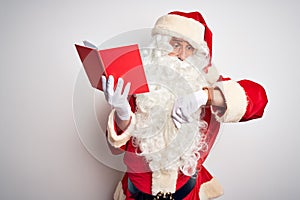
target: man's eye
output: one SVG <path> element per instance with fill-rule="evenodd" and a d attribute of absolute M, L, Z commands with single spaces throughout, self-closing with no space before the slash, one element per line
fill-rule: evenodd
<path fill-rule="evenodd" d="M 179 48 L 181 46 L 177 43 L 176 43 L 172 46 L 175 48 Z"/>
<path fill-rule="evenodd" d="M 187 46 L 187 50 L 192 50 L 193 52 L 194 48 L 191 46 Z"/>

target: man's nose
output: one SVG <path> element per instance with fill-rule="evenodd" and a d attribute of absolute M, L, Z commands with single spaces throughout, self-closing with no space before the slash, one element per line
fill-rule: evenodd
<path fill-rule="evenodd" d="M 179 60 L 183 61 L 184 60 L 189 56 L 186 50 L 184 49 L 179 49 L 181 50 L 171 52 L 167 55 L 172 56 L 176 56 Z"/>
<path fill-rule="evenodd" d="M 185 49 L 184 48 L 180 50 L 177 54 L 178 59 L 180 59 L 182 61 L 186 59 L 187 57 L 187 53 Z"/>

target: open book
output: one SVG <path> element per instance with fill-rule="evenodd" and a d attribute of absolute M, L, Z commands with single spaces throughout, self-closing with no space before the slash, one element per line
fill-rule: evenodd
<path fill-rule="evenodd" d="M 119 77 L 123 78 L 125 86 L 129 82 L 131 83 L 131 87 L 129 93 L 129 95 L 149 92 L 149 90 L 139 50 L 138 45 L 136 44 L 107 49 L 100 50 L 94 45 L 88 41 L 84 41 L 84 46 L 75 44 L 78 53 L 92 87 L 102 90 L 101 76 L 104 75 L 107 77 L 110 75 L 113 75 L 115 79 L 115 86 Z"/>

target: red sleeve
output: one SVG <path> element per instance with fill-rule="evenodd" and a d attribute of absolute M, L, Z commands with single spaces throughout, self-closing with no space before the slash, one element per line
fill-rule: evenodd
<path fill-rule="evenodd" d="M 264 110 L 268 102 L 268 101 L 265 89 L 259 84 L 249 80 L 240 80 L 238 82 L 245 91 L 247 98 L 248 103 L 247 107 L 246 112 L 240 121 L 245 121 L 253 119 L 260 118 L 263 116 Z"/>
<path fill-rule="evenodd" d="M 226 112 L 229 116 L 229 112 L 234 114 L 238 113 L 236 116 L 231 114 L 231 118 L 227 116 L 227 120 L 229 118 L 233 121 L 237 120 L 238 121 L 247 121 L 253 119 L 259 118 L 263 116 L 264 110 L 268 102 L 268 101 L 265 89 L 259 84 L 255 82 L 248 80 L 233 81 L 229 78 L 225 78 L 221 75 L 215 85 L 221 90 L 227 106 L 227 111 L 219 112 L 221 115 Z"/>

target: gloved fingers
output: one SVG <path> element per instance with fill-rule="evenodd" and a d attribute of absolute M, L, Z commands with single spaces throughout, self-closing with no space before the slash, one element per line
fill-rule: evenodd
<path fill-rule="evenodd" d="M 173 118 L 173 121 L 177 129 L 178 127 L 178 129 L 181 128 L 181 123 L 177 121 L 177 120 Z"/>
<path fill-rule="evenodd" d="M 101 79 L 102 83 L 102 88 L 104 93 L 106 93 L 106 83 L 107 85 L 106 81 L 107 81 L 105 76 L 102 75 Z"/>
<path fill-rule="evenodd" d="M 124 98 L 127 98 L 130 90 L 131 84 L 130 82 L 126 84 L 124 91 L 122 95 L 126 97 Z"/>
<path fill-rule="evenodd" d="M 190 116 L 190 112 L 186 109 L 188 108 L 182 107 L 180 111 L 180 115 L 183 120 L 187 122 L 192 122 L 192 117 Z"/>
<path fill-rule="evenodd" d="M 123 88 L 124 80 L 121 78 L 119 78 L 117 84 L 115 91 L 115 94 L 119 96 L 121 96 L 121 93 Z"/>
<path fill-rule="evenodd" d="M 101 79 L 102 83 L 102 87 L 104 94 L 105 98 L 107 101 L 108 102 L 109 101 L 107 89 L 107 80 L 105 76 L 102 76 Z"/>
<path fill-rule="evenodd" d="M 174 110 L 173 109 L 172 119 L 175 125 L 178 129 L 181 128 L 182 124 L 182 123 L 186 123 L 185 119 L 184 121 L 183 118 L 181 116 L 181 112 L 179 108 L 176 110 L 178 111 Z"/>
<path fill-rule="evenodd" d="M 114 77 L 110 75 L 107 82 L 106 86 L 106 90 L 107 100 L 110 105 L 112 102 L 112 97 L 114 94 Z"/>
<path fill-rule="evenodd" d="M 186 123 L 186 121 L 182 118 L 182 114 L 180 108 L 175 108 L 174 110 L 173 108 L 172 114 L 172 118 L 179 122 L 180 123 Z"/>
<path fill-rule="evenodd" d="M 176 119 L 179 123 L 184 123 L 184 122 L 181 116 L 182 115 L 181 110 L 181 103 L 180 99 L 177 99 L 174 104 L 172 112 L 172 118 Z"/>

